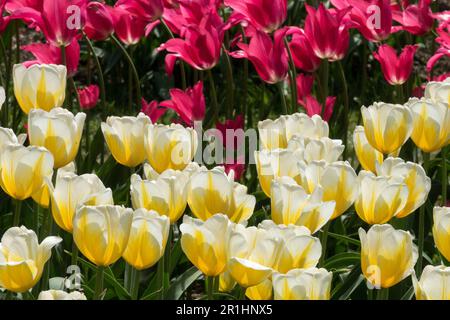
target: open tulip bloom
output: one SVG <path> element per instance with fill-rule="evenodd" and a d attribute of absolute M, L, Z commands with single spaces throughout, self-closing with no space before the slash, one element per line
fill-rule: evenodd
<path fill-rule="evenodd" d="M 188 300 L 224 299 L 229 311 L 246 311 L 245 305 L 228 305 L 227 300 L 365 300 L 382 299 L 450 300 L 450 185 L 449 181 L 450 123 L 450 6 L 443 0 L 333 0 L 327 1 L 275 0 L 0 0 L 0 300 L 185 300 L 182 313 L 189 314 Z"/>

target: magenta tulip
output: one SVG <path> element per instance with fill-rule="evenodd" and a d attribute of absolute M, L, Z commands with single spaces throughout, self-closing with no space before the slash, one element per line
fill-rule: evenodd
<path fill-rule="evenodd" d="M 418 47 L 414 45 L 408 45 L 403 48 L 401 53 L 398 57 L 396 50 L 388 45 L 384 44 L 379 47 L 378 52 L 373 53 L 374 58 L 379 61 L 382 69 L 383 74 L 387 82 L 392 85 L 400 85 L 406 82 L 410 75 L 412 71 L 414 55 Z"/>
<path fill-rule="evenodd" d="M 432 57 L 428 60 L 427 65 L 427 71 L 429 72 L 431 71 L 438 60 L 445 56 L 450 57 L 450 24 L 446 25 L 444 25 L 436 30 L 439 36 L 434 40 L 440 44 L 439 48 Z"/>
<path fill-rule="evenodd" d="M 113 19 L 111 14 L 112 8 L 99 2 L 91 2 L 86 6 L 85 17 L 86 20 L 84 25 L 83 30 L 88 38 L 94 40 L 98 41 L 102 41 L 108 38 L 114 31 L 114 24 Z"/>
<path fill-rule="evenodd" d="M 305 34 L 304 30 L 299 28 L 294 27 L 290 28 L 288 34 L 292 35 L 291 41 L 289 42 L 289 46 L 294 62 L 295 66 L 300 69 L 307 72 L 313 72 L 319 68 L 321 60 L 315 53 L 308 39 Z"/>
<path fill-rule="evenodd" d="M 99 95 L 100 91 L 98 86 L 96 85 L 90 85 L 81 89 L 77 89 L 78 94 L 79 98 L 80 104 L 81 109 L 85 110 L 89 110 L 94 108 L 97 104 L 99 99 Z"/>
<path fill-rule="evenodd" d="M 159 107 L 159 103 L 155 100 L 154 100 L 149 103 L 144 99 L 142 99 L 142 105 L 141 112 L 142 112 L 150 118 L 152 122 L 153 123 L 157 122 L 162 115 L 166 112 L 166 109 L 161 108 L 157 108 Z"/>
<path fill-rule="evenodd" d="M 422 35 L 428 32 L 432 28 L 434 20 L 431 9 L 430 8 L 431 0 L 419 0 L 418 4 L 408 5 L 403 11 L 399 10 L 393 10 L 393 19 L 402 25 L 402 29 L 412 34 L 417 35 Z"/>

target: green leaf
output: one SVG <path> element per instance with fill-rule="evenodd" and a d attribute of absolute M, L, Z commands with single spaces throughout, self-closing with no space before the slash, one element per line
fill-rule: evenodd
<path fill-rule="evenodd" d="M 348 299 L 355 289 L 360 285 L 364 278 L 361 273 L 360 263 L 359 263 L 353 267 L 349 274 L 348 274 L 340 285 L 336 286 L 332 293 L 332 299 L 337 300 L 344 300 Z"/>
<path fill-rule="evenodd" d="M 166 295 L 166 299 L 173 300 L 178 300 L 194 281 L 198 279 L 202 273 L 194 265 L 173 281 L 172 285 L 169 288 Z"/>
<path fill-rule="evenodd" d="M 334 255 L 335 256 L 329 258 L 325 261 L 324 268 L 328 269 L 337 269 L 347 267 L 360 263 L 360 253 L 356 252 L 344 252 L 346 253 L 341 253 Z"/>
<path fill-rule="evenodd" d="M 347 236 L 334 233 L 330 232 L 328 232 L 328 236 L 332 237 L 333 238 L 347 242 L 355 245 L 360 246 L 360 241 L 356 239 L 351 238 Z"/>

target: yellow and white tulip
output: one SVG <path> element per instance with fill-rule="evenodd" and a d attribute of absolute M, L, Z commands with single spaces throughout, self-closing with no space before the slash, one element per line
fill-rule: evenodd
<path fill-rule="evenodd" d="M 81 292 L 77 291 L 67 292 L 60 290 L 49 290 L 45 291 L 40 292 L 37 300 L 87 300 L 86 296 Z"/>
<path fill-rule="evenodd" d="M 376 163 L 383 163 L 383 154 L 373 147 L 368 141 L 365 134 L 365 130 L 363 126 L 357 126 L 354 131 L 353 136 L 353 140 L 355 152 L 359 162 L 364 170 L 370 171 L 376 174 Z"/>
<path fill-rule="evenodd" d="M 412 278 L 415 291 L 416 300 L 450 300 L 450 268 L 442 265 L 438 266 L 427 265 L 424 269 L 419 280 L 417 278 L 414 272 Z"/>
<path fill-rule="evenodd" d="M 450 207 L 433 207 L 433 220 L 434 222 L 432 232 L 433 230 L 433 236 L 436 246 L 441 254 L 450 262 Z"/>

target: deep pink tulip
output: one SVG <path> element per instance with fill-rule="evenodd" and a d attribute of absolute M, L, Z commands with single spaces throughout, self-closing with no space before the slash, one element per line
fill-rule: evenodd
<path fill-rule="evenodd" d="M 349 45 L 349 33 L 347 24 L 342 20 L 349 9 L 339 10 L 327 10 L 323 4 L 321 3 L 316 11 L 312 6 L 306 5 L 306 9 L 308 13 L 305 22 L 305 34 L 309 41 L 313 50 L 318 57 L 322 59 L 326 59 L 330 61 L 334 61 L 341 60 L 345 55 Z"/>
<path fill-rule="evenodd" d="M 89 39 L 98 41 L 102 41 L 108 38 L 114 31 L 114 26 L 113 19 L 111 14 L 112 8 L 106 5 L 99 2 L 91 2 L 86 6 L 85 17 L 86 20 L 83 29 Z"/>
<path fill-rule="evenodd" d="M 194 87 L 188 88 L 184 91 L 176 88 L 170 90 L 170 94 L 171 100 L 167 100 L 160 103 L 160 106 L 174 110 L 178 114 L 185 124 L 192 125 L 194 121 L 201 121 L 204 119 L 206 106 L 205 102 L 205 98 L 203 94 L 203 82 L 199 81 Z"/>
<path fill-rule="evenodd" d="M 266 82 L 272 84 L 282 81 L 287 77 L 288 69 L 288 55 L 285 48 L 284 39 L 288 28 L 284 28 L 274 32 L 274 39 L 272 40 L 271 36 L 261 31 L 256 30 L 248 45 L 240 41 L 237 45 L 241 50 L 230 52 L 230 55 L 235 58 L 245 58 L 251 61 L 261 79 Z"/>
<path fill-rule="evenodd" d="M 155 100 L 154 100 L 149 103 L 144 99 L 142 99 L 142 105 L 141 112 L 142 112 L 150 118 L 153 123 L 157 122 L 162 115 L 166 112 L 166 109 L 161 108 L 157 108 L 159 107 L 159 103 Z"/>
<path fill-rule="evenodd" d="M 325 105 L 324 109 L 323 107 L 317 100 L 314 96 L 310 95 L 309 95 L 305 97 L 303 101 L 299 102 L 305 109 L 307 113 L 310 117 L 317 114 L 317 115 L 321 115 L 323 119 L 324 120 L 328 122 L 329 121 L 331 117 L 333 112 L 336 99 L 336 97 L 331 96 L 326 98 Z"/>
<path fill-rule="evenodd" d="M 61 48 L 53 45 L 49 43 L 34 43 L 28 45 L 22 46 L 21 49 L 32 53 L 36 60 L 28 62 L 30 65 L 38 63 L 41 64 L 62 64 Z M 73 76 L 77 72 L 80 56 L 80 47 L 77 39 L 75 37 L 70 44 L 65 48 L 66 52 L 66 63 L 67 67 L 68 75 Z"/>
<path fill-rule="evenodd" d="M 401 10 L 393 10 L 393 19 L 402 25 L 402 29 L 412 34 L 417 35 L 422 35 L 428 32 L 432 28 L 434 20 L 430 6 L 432 0 L 419 0 L 418 4 L 409 5 L 405 7 L 403 11 Z"/>
<path fill-rule="evenodd" d="M 115 6 L 120 6 L 131 13 L 140 17 L 147 21 L 154 21 L 158 19 L 162 16 L 164 9 L 162 0 L 120 0 L 116 2 Z"/>
<path fill-rule="evenodd" d="M 427 71 L 429 72 L 431 71 L 438 60 L 445 56 L 450 57 L 450 23 L 446 25 L 441 27 L 436 30 L 439 36 L 434 40 L 440 44 L 439 48 L 432 57 L 428 60 L 427 65 Z"/>
<path fill-rule="evenodd" d="M 140 40 L 145 34 L 145 30 L 147 26 L 147 21 L 143 17 L 133 14 L 129 11 L 123 6 L 117 5 L 112 8 L 111 14 L 113 18 L 114 26 L 115 33 L 120 41 L 127 45 L 132 45 L 137 44 Z"/>
<path fill-rule="evenodd" d="M 408 45 L 403 48 L 401 53 L 398 57 L 396 50 L 388 45 L 384 44 L 379 47 L 378 52 L 373 53 L 374 58 L 379 61 L 382 69 L 383 74 L 387 82 L 392 85 L 400 85 L 406 82 L 410 75 L 412 71 L 414 55 L 417 49 L 417 45 Z"/>
<path fill-rule="evenodd" d="M 172 74 L 176 60 L 180 58 L 194 68 L 200 70 L 207 70 L 212 68 L 219 62 L 224 32 L 224 24 L 217 25 L 213 14 L 208 14 L 202 18 L 199 24 L 191 24 L 184 27 L 181 34 L 182 38 L 170 39 L 159 47 L 158 51 L 166 50 L 170 53 L 166 55 L 166 70 L 169 75 Z"/>
<path fill-rule="evenodd" d="M 232 146 L 234 149 L 238 149 L 244 141 L 244 119 L 243 115 L 237 115 L 235 119 L 227 119 L 224 123 L 218 122 L 216 124 L 216 128 L 221 133 L 222 143 L 226 149 L 229 143 L 233 143 Z M 229 142 L 227 138 L 229 135 L 234 137 L 234 141 Z M 228 131 L 228 136 L 227 134 Z"/>
<path fill-rule="evenodd" d="M 313 72 L 319 68 L 321 60 L 315 53 L 308 39 L 305 34 L 303 29 L 297 28 L 290 28 L 288 34 L 292 35 L 291 41 L 289 42 L 289 46 L 294 62 L 295 66 L 300 69 L 307 72 Z"/>
<path fill-rule="evenodd" d="M 226 174 L 230 174 L 231 171 L 233 171 L 234 175 L 234 181 L 238 181 L 241 179 L 245 172 L 245 164 L 243 160 L 239 161 L 235 161 L 235 163 L 227 164 L 228 163 L 223 164 L 224 169 Z"/>
<path fill-rule="evenodd" d="M 37 15 L 43 11 L 43 0 L 5 0 L 5 10 L 11 15 L 10 17 L 23 20 L 30 28 L 37 28 L 39 32 L 39 28 L 36 24 L 37 20 L 36 22 L 35 16 L 37 11 Z M 20 13 L 21 17 L 16 17 L 18 10 L 25 13 Z M 28 18 L 26 12 L 30 12 L 29 16 Z"/>
<path fill-rule="evenodd" d="M 81 109 L 85 110 L 89 110 L 94 108 L 97 104 L 99 99 L 99 95 L 100 91 L 98 86 L 96 85 L 90 85 L 81 89 L 77 89 L 78 94 L 80 102 L 80 105 Z"/>
<path fill-rule="evenodd" d="M 239 15 L 241 20 L 247 21 L 257 29 L 265 32 L 270 33 L 278 29 L 283 24 L 286 19 L 287 13 L 287 0 L 224 0 L 224 4 L 232 8 L 234 12 L 233 15 Z"/>
<path fill-rule="evenodd" d="M 5 10 L 6 0 L 0 0 L 0 33 L 4 31 L 8 25 L 10 20 L 10 17 L 8 16 L 3 16 L 3 14 Z"/>
<path fill-rule="evenodd" d="M 296 79 L 297 95 L 298 100 L 299 100 L 299 104 L 303 104 L 300 101 L 304 102 L 304 100 L 307 96 L 311 95 L 314 79 L 312 75 L 300 74 L 299 74 Z"/>

